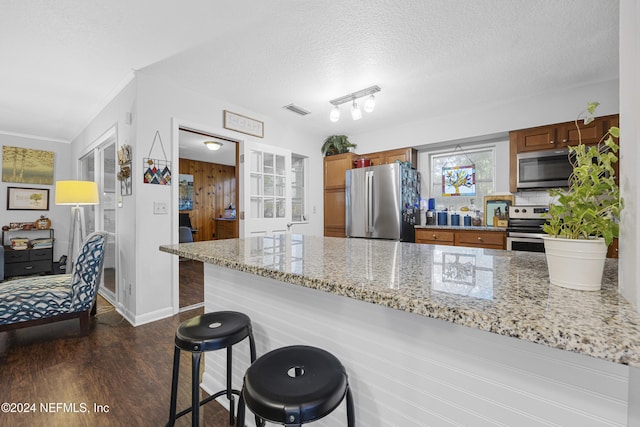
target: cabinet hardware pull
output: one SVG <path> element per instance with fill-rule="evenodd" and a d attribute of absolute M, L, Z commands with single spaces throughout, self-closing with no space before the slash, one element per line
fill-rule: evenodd
<path fill-rule="evenodd" d="M 436 234 L 433 234 L 432 237 L 433 239 L 437 239 L 437 238 Z"/>
<path fill-rule="evenodd" d="M 33 269 L 33 266 L 26 266 L 24 267 L 26 271 L 27 270 Z"/>
<path fill-rule="evenodd" d="M 482 241 L 482 237 L 478 237 L 477 239 L 478 241 Z"/>
<path fill-rule="evenodd" d="M 550 140 L 549 142 L 550 144 L 554 144 L 556 142 L 554 140 Z"/>

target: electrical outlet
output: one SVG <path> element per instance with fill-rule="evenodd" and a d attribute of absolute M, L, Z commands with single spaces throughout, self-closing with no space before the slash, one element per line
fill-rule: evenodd
<path fill-rule="evenodd" d="M 154 202 L 153 206 L 154 208 L 154 212 L 153 210 L 154 215 L 164 215 L 168 214 L 167 202 Z"/>

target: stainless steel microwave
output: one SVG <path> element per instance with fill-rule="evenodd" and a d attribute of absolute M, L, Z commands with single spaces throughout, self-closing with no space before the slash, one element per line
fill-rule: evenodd
<path fill-rule="evenodd" d="M 568 187 L 568 180 L 572 172 L 572 166 L 569 160 L 568 153 L 568 148 L 563 149 L 526 152 L 517 154 L 517 190 L 532 190 L 553 188 L 560 187 Z"/>

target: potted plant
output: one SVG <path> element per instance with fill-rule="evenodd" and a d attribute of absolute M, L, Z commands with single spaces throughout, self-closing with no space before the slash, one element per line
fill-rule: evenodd
<path fill-rule="evenodd" d="M 355 148 L 356 144 L 350 143 L 346 135 L 332 135 L 326 138 L 321 148 L 321 151 L 324 156 L 329 156 L 331 155 L 340 154 L 348 152 L 350 148 Z"/>
<path fill-rule="evenodd" d="M 618 160 L 617 154 L 619 147 L 614 138 L 619 138 L 619 128 L 612 126 L 595 146 L 585 146 L 582 142 L 578 120 L 583 119 L 585 124 L 592 122 L 598 102 L 592 102 L 575 120 L 579 141 L 578 146 L 569 146 L 569 158 L 573 168 L 569 181 L 568 189 L 550 189 L 549 194 L 557 200 L 549 206 L 548 221 L 543 228 L 548 235 L 544 238 L 547 261 L 551 283 L 564 287 L 583 290 L 600 290 L 607 247 L 618 234 L 619 228 L 618 222 L 622 204 L 618 186 L 616 182 L 614 165 Z"/>

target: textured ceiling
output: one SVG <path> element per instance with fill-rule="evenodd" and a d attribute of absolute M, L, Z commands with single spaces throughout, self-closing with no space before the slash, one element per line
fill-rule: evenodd
<path fill-rule="evenodd" d="M 290 0 L 216 2 L 193 0 L 188 2 L 140 0 L 81 1 L 77 0 L 2 0 L 0 19 L 0 132 L 32 135 L 67 141 L 75 137 L 135 70 L 176 78 L 199 91 L 265 115 L 329 133 L 357 133 L 453 112 L 571 87 L 618 78 L 618 1 L 606 0 L 445 0 L 294 1 Z M 342 119 L 337 123 L 328 122 L 329 100 L 377 83 L 382 89 L 374 112 L 353 123 L 345 104 Z M 292 102 L 312 112 L 303 118 L 281 108 Z"/>

